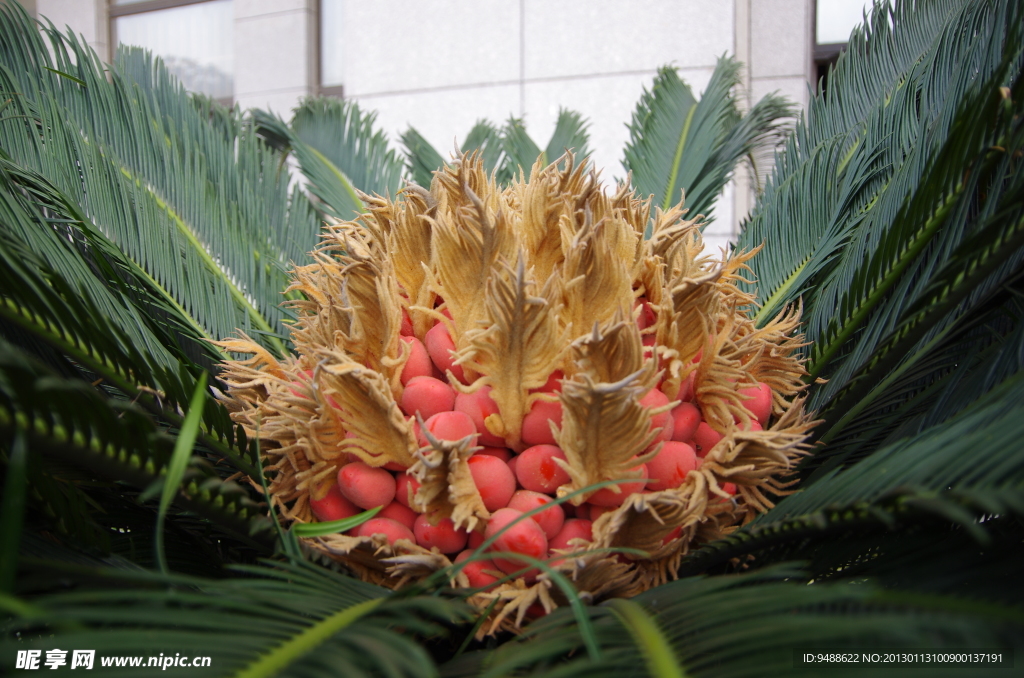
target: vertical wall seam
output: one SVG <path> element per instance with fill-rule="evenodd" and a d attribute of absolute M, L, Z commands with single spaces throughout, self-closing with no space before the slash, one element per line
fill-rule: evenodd
<path fill-rule="evenodd" d="M 525 0 L 519 0 L 519 11 L 520 15 L 519 20 L 519 46 L 520 50 L 519 61 L 519 82 L 520 118 L 525 120 Z"/>

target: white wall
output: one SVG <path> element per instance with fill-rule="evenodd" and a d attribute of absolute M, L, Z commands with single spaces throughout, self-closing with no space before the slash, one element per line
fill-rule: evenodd
<path fill-rule="evenodd" d="M 378 121 L 396 147 L 399 134 L 412 124 L 446 157 L 480 117 L 499 124 L 513 116 L 524 118 L 530 135 L 543 147 L 550 137 L 560 106 L 576 110 L 589 120 L 593 160 L 607 182 L 625 175 L 620 163 L 632 113 L 644 87 L 649 87 L 659 66 L 672 63 L 697 93 L 704 89 L 718 57 L 728 52 L 749 64 L 744 77 L 754 100 L 776 90 L 805 107 L 812 73 L 813 0 L 412 0 L 344 0 L 342 30 L 345 96 L 379 113 Z M 242 107 L 268 107 L 287 117 L 300 98 L 317 90 L 318 0 L 235 0 L 235 99 Z M 101 55 L 108 56 L 105 0 L 37 0 L 37 11 L 84 34 Z M 718 221 L 705 232 L 715 248 L 734 236 L 736 225 L 752 203 L 747 180 L 742 171 L 718 204 Z"/>

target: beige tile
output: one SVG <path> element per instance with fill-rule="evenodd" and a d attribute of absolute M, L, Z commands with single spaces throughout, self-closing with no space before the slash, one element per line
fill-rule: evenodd
<path fill-rule="evenodd" d="M 809 70 L 813 37 L 811 21 L 812 0 L 752 0 L 751 5 L 751 73 L 753 78 L 764 77 L 805 76 Z"/>
<path fill-rule="evenodd" d="M 721 54 L 734 51 L 733 27 L 734 3 L 730 0 L 640 0 L 629 2 L 618 0 L 525 0 L 525 75 L 527 79 L 627 71 L 650 70 L 669 63 L 682 67 L 712 66 Z"/>
<path fill-rule="evenodd" d="M 445 159 L 450 156 L 457 143 L 461 143 L 478 119 L 486 118 L 496 125 L 502 123 L 519 109 L 519 89 L 517 85 L 498 86 L 465 88 L 380 96 L 352 97 L 365 109 L 378 112 L 377 126 L 387 134 L 393 148 L 401 151 L 400 135 L 411 126 L 415 127 Z"/>
<path fill-rule="evenodd" d="M 800 76 L 793 77 L 769 78 L 754 78 L 751 84 L 752 101 L 756 102 L 769 93 L 776 92 L 788 98 L 799 105 L 801 109 L 806 109 L 809 97 L 807 80 Z"/>
<path fill-rule="evenodd" d="M 307 88 L 311 84 L 307 58 L 308 36 L 307 13 L 301 10 L 264 17 L 257 17 L 235 22 L 235 90 L 237 99 L 251 93 L 273 92 L 295 88 Z"/>
<path fill-rule="evenodd" d="M 259 108 L 272 111 L 280 116 L 287 122 L 291 119 L 293 110 L 307 93 L 303 88 L 293 88 L 293 89 L 276 92 L 255 93 L 243 95 L 236 95 L 235 102 L 244 109 L 253 108 Z"/>
<path fill-rule="evenodd" d="M 473 3 L 454 0 L 437 0 L 430 2 L 411 0 L 384 0 L 372 2 L 349 2 L 344 5 L 343 28 L 345 75 L 344 81 L 346 94 L 353 96 L 475 84 L 511 82 L 519 79 L 519 3 L 505 0 L 481 0 Z"/>

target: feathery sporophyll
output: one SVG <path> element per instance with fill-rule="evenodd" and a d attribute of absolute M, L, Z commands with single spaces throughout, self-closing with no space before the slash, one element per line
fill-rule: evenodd
<path fill-rule="evenodd" d="M 813 422 L 804 410 L 799 309 L 789 308 L 759 329 L 749 316 L 756 299 L 736 286 L 755 251 L 705 257 L 697 219 L 685 220 L 683 206 L 653 211 L 624 184 L 607 196 L 594 173 L 568 155 L 501 190 L 475 156 L 465 155 L 435 174 L 429 190 L 409 185 L 395 200 L 363 196 L 369 210 L 352 221 L 329 225 L 311 263 L 295 268 L 291 290 L 302 292 L 292 336 L 296 354 L 280 360 L 243 335 L 220 345 L 250 358 L 225 363 L 226 400 L 235 420 L 262 443 L 274 503 L 286 522 L 334 521 L 382 505 L 380 514 L 347 533 L 306 539 L 309 546 L 341 561 L 366 581 L 396 588 L 448 567 L 492 536 L 489 551 L 530 555 L 567 576 L 585 599 L 630 596 L 671 579 L 689 548 L 727 533 L 773 505 L 770 497 L 784 494 Z M 471 599 L 482 608 L 497 600 L 491 630 L 566 603 L 551 574 L 508 557 L 477 557 L 454 576 L 453 585 L 481 589 Z M 523 513 L 550 504 L 548 508 L 522 520 Z"/>

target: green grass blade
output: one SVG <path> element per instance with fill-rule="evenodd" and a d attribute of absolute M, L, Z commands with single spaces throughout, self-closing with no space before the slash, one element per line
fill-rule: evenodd
<path fill-rule="evenodd" d="M 297 659 L 312 651 L 335 634 L 349 626 L 378 607 L 386 599 L 376 598 L 349 607 L 311 626 L 301 633 L 261 657 L 248 667 L 234 674 L 235 678 L 268 678 L 276 675 Z"/>
<path fill-rule="evenodd" d="M 644 658 L 649 674 L 655 678 L 685 678 L 686 676 L 676 657 L 671 645 L 654 620 L 641 606 L 632 600 L 622 599 L 612 599 L 607 604 L 615 613 L 634 639 Z"/>
<path fill-rule="evenodd" d="M 167 575 L 168 571 L 164 550 L 163 529 L 167 511 L 176 495 L 190 457 L 202 417 L 206 396 L 206 373 L 200 376 L 191 400 L 189 408 L 176 441 L 172 457 L 168 465 L 160 500 L 157 518 L 155 539 L 156 557 L 161 572 Z"/>

